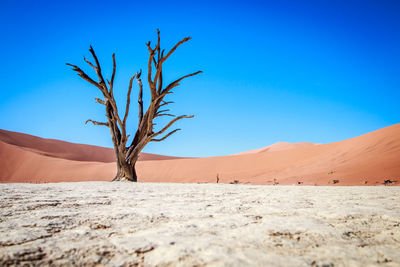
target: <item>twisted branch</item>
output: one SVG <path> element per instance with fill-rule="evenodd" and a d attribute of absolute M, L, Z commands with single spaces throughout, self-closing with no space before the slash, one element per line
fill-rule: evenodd
<path fill-rule="evenodd" d="M 156 139 L 152 138 L 151 141 L 155 142 L 159 142 L 164 140 L 176 132 L 182 130 L 180 129 L 176 129 L 170 132 L 166 135 L 163 137 L 159 139 Z"/>
<path fill-rule="evenodd" d="M 136 75 L 135 73 L 135 75 L 131 77 L 128 90 L 127 97 L 127 101 L 126 105 L 125 114 L 123 120 L 123 126 L 126 127 L 126 121 L 128 116 L 130 104 L 130 98 L 132 86 L 133 80 L 135 79 Z"/>
<path fill-rule="evenodd" d="M 109 127 L 109 123 L 107 122 L 100 122 L 89 119 L 85 122 L 85 126 L 88 122 L 94 123 L 92 124 L 97 125 L 105 126 Z"/>
<path fill-rule="evenodd" d="M 112 73 L 111 80 L 109 83 L 110 89 L 110 94 L 113 98 L 113 88 L 114 80 L 115 76 L 116 68 L 115 53 L 114 52 L 112 56 L 113 62 L 113 69 Z"/>
<path fill-rule="evenodd" d="M 142 82 L 140 78 L 141 76 L 142 70 L 139 70 L 141 71 L 137 73 L 136 78 L 137 81 L 139 86 L 138 101 L 138 128 L 141 124 L 143 119 L 143 99 L 142 101 L 143 93 L 143 87 Z"/>
<path fill-rule="evenodd" d="M 174 87 L 180 84 L 179 83 L 179 82 L 186 78 L 202 73 L 202 71 L 199 71 L 192 73 L 184 76 L 176 80 L 168 85 L 163 91 L 163 92 L 167 92 L 171 90 Z"/>
<path fill-rule="evenodd" d="M 69 64 L 71 63 L 67 63 L 65 64 L 74 68 L 72 70 L 78 73 L 78 77 L 79 76 L 88 82 L 92 84 L 97 87 L 103 92 L 103 87 L 101 86 L 91 78 L 82 70 L 77 66 L 75 65 Z"/>
<path fill-rule="evenodd" d="M 95 61 L 96 65 L 96 67 L 92 64 L 88 64 L 90 65 L 95 69 L 96 73 L 97 74 L 99 79 L 99 84 L 103 86 L 107 92 L 107 88 L 102 75 L 101 70 L 100 64 L 92 46 L 90 44 L 90 48 L 89 50 L 93 57 Z M 88 60 L 87 62 L 89 62 Z"/>
<path fill-rule="evenodd" d="M 179 120 L 186 118 L 192 118 L 195 116 L 193 115 L 182 115 L 178 117 L 177 117 L 169 122 L 166 126 L 159 131 L 153 134 L 152 137 L 155 137 L 163 133 L 176 122 Z"/>
<path fill-rule="evenodd" d="M 106 105 L 105 101 L 99 98 L 95 98 L 95 102 L 103 105 Z"/>

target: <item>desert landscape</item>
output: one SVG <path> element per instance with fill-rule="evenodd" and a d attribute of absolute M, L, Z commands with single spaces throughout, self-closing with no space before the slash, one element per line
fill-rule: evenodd
<path fill-rule="evenodd" d="M 156 266 L 160 267 L 187 266 L 270 266 L 275 267 L 400 266 L 400 68 L 400 1 L 316 1 L 312 0 L 290 1 L 92 1 L 14 1 L 2 1 L 0 10 L 2 63 L 0 67 L 1 90 L 0 105 L 0 266 Z"/>
<path fill-rule="evenodd" d="M 400 183 L 400 123 L 351 139 L 327 144 L 297 143 L 292 144 L 282 142 L 255 150 L 227 156 L 203 158 L 181 158 L 142 153 L 137 166 L 141 182 L 216 183 L 218 178 L 220 183 L 244 183 L 274 185 L 380 185 L 395 185 Z M 55 140 L 50 140 L 19 133 L 0 130 L 0 182 L 16 182 L 42 183 L 49 182 L 112 181 L 116 171 L 115 158 L 113 149 L 87 145 L 76 144 Z"/>
<path fill-rule="evenodd" d="M 25 134 L 0 130 L 0 206 L 0 266 L 19 265 L 142 266 L 400 266 L 400 189 L 399 185 L 400 123 L 358 137 L 330 144 L 297 143 L 293 144 L 281 142 L 266 147 L 229 156 L 204 158 L 181 158 L 142 153 L 138 165 L 140 183 L 122 182 L 109 182 L 116 173 L 114 153 L 113 149 L 40 138 Z"/>

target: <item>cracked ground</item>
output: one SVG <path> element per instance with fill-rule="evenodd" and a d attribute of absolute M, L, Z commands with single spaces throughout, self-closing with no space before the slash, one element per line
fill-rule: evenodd
<path fill-rule="evenodd" d="M 178 184 L 84 182 L 80 183 L 40 184 L 0 184 L 0 266 L 17 265 L 61 265 L 92 266 L 96 265 L 119 266 L 323 266 L 400 266 L 400 187 L 342 187 L 266 186 L 219 184 Z"/>

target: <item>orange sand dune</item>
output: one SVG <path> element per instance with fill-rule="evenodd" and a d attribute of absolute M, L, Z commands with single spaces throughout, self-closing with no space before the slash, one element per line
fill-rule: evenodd
<path fill-rule="evenodd" d="M 256 149 L 248 151 L 242 152 L 233 155 L 241 155 L 257 153 L 269 151 L 271 152 L 275 151 L 288 150 L 297 148 L 302 147 L 317 145 L 319 144 L 317 144 L 304 142 L 296 143 L 280 142 L 278 142 L 269 146 Z"/>
<path fill-rule="evenodd" d="M 46 139 L 26 134 L 8 131 L 0 129 L 0 142 L 2 142 L 13 145 L 32 152 L 50 157 L 66 159 L 70 160 L 83 161 L 110 162 L 115 162 L 115 154 L 113 149 L 90 145 L 72 143 L 53 139 Z M 155 160 L 172 159 L 178 157 L 174 157 L 145 153 L 141 153 L 139 160 Z"/>
<path fill-rule="evenodd" d="M 72 181 L 70 182 L 83 181 L 108 180 L 115 175 L 115 163 L 94 162 L 63 159 L 64 158 L 51 157 L 12 145 L 0 141 L 0 182 L 30 182 L 34 183 L 53 182 Z"/>
<path fill-rule="evenodd" d="M 278 184 L 329 185 L 335 180 L 339 181 L 334 185 L 374 185 L 381 184 L 386 180 L 390 180 L 400 182 L 400 123 L 358 137 L 338 142 L 326 144 L 295 143 L 297 144 L 280 143 L 254 151 L 230 156 L 203 158 L 174 158 L 166 160 L 150 160 L 138 162 L 138 173 L 140 181 L 149 182 L 216 182 L 217 173 L 221 182 L 232 182 L 236 180 L 241 183 L 268 184 Z M 0 144 L 0 182 L 49 182 L 103 180 L 111 180 L 115 172 L 115 164 L 109 161 L 106 155 L 99 155 L 108 149 L 43 139 L 24 135 L 5 131 L 0 131 Z M 39 140 L 45 140 L 49 142 L 51 147 L 44 146 L 34 143 Z M 4 133 L 12 136 L 5 140 Z M 58 145 L 64 150 L 60 152 Z M 98 150 L 91 152 L 89 148 Z M 21 137 L 24 141 L 17 142 Z M 16 141 L 10 142 L 13 137 Z M 83 157 L 81 153 L 87 153 Z"/>

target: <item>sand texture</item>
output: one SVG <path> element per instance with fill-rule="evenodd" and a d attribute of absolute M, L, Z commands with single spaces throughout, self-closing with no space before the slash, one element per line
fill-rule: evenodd
<path fill-rule="evenodd" d="M 325 187 L 265 186 L 218 184 L 129 183 L 86 182 L 82 183 L 34 184 L 0 184 L 0 265 L 17 264 L 93 265 L 127 266 L 131 265 L 148 266 L 330 266 L 400 266 L 400 187 Z"/>
<path fill-rule="evenodd" d="M 298 143 L 279 143 L 266 147 L 233 155 L 217 157 L 195 158 L 179 158 L 143 153 L 140 161 L 136 164 L 140 182 L 216 182 L 217 174 L 221 183 L 230 183 L 236 180 L 241 183 L 261 184 L 308 185 L 379 185 L 390 179 L 395 184 L 400 184 L 400 124 L 396 124 L 358 137 L 338 142 L 326 144 Z M 112 149 L 40 138 L 24 134 L 0 130 L 0 182 L 28 182 L 32 183 L 55 182 L 99 181 L 109 181 L 114 178 L 116 171 L 116 166 Z"/>

